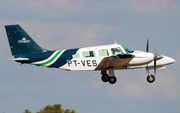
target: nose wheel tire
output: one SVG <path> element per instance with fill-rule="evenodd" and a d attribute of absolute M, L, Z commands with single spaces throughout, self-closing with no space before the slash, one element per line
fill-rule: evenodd
<path fill-rule="evenodd" d="M 101 80 L 104 82 L 108 82 L 108 75 L 107 74 L 103 74 L 101 77 Z"/>
<path fill-rule="evenodd" d="M 147 77 L 147 81 L 150 83 L 153 83 L 155 80 L 155 76 L 151 74 L 152 75 L 148 75 Z"/>
<path fill-rule="evenodd" d="M 115 76 L 111 76 L 113 77 L 109 77 L 108 80 L 110 84 L 112 84 L 116 83 L 117 80 Z"/>

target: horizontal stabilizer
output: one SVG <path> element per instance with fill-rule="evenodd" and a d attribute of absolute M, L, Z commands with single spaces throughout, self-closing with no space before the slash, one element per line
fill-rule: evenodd
<path fill-rule="evenodd" d="M 26 61 L 30 59 L 28 58 L 13 58 L 15 59 L 11 59 L 9 60 L 20 61 Z"/>

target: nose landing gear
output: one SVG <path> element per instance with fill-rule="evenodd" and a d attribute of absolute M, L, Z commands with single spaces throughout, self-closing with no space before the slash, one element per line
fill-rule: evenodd
<path fill-rule="evenodd" d="M 155 80 L 155 76 L 151 74 L 152 75 L 148 75 L 147 77 L 147 81 L 150 83 L 153 83 Z"/>
<path fill-rule="evenodd" d="M 147 80 L 149 83 L 153 83 L 155 80 L 155 76 L 149 73 L 149 70 L 147 70 L 147 75 L 148 73 Z"/>

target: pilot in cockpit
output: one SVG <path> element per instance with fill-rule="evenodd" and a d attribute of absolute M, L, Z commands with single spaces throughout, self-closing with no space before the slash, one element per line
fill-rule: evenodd
<path fill-rule="evenodd" d="M 111 50 L 113 55 L 123 54 L 122 53 L 122 52 L 120 48 L 118 47 L 116 48 L 112 48 Z"/>

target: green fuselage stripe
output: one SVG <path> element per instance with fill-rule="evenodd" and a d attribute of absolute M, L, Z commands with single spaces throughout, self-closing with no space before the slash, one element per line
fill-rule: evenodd
<path fill-rule="evenodd" d="M 113 55 L 110 57 L 113 57 L 117 59 L 118 57 Z"/>
<path fill-rule="evenodd" d="M 37 64 L 38 65 L 45 65 L 50 63 L 63 51 L 61 50 L 59 51 L 49 60 L 43 63 Z"/>

